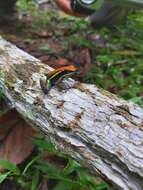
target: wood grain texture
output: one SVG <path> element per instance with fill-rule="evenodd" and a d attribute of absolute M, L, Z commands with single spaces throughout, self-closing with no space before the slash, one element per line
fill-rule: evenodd
<path fill-rule="evenodd" d="M 66 83 L 71 86 L 70 90 L 53 88 L 48 95 L 43 94 L 39 84 L 39 80 L 46 73 L 52 69 L 35 58 L 2 39 L 0 39 L 0 87 L 11 103 L 29 124 L 37 126 L 44 132 L 46 136 L 50 137 L 53 143 L 59 148 L 85 166 L 93 174 L 98 174 L 109 180 L 119 189 L 130 190 L 143 190 L 143 108 L 123 100 L 112 94 L 96 87 L 95 85 L 83 84 L 76 82 L 71 79 Z"/>

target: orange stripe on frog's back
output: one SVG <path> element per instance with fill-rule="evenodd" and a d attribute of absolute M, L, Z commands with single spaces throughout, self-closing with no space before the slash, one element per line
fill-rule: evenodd
<path fill-rule="evenodd" d="M 56 75 L 56 72 L 58 74 L 64 71 L 76 71 L 77 69 L 78 68 L 73 65 L 68 65 L 70 66 L 66 66 L 58 68 L 53 71 L 49 73 L 48 74 L 48 78 L 53 77 L 51 76 Z"/>
<path fill-rule="evenodd" d="M 67 65 L 69 66 L 64 66 L 57 69 L 55 70 L 60 71 L 76 71 L 77 69 L 77 67 L 73 65 Z"/>

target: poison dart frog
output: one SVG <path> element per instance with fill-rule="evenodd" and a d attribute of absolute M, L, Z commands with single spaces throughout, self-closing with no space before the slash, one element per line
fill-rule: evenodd
<path fill-rule="evenodd" d="M 61 83 L 63 79 L 68 78 L 74 75 L 74 74 L 78 74 L 79 72 L 78 68 L 77 67 L 73 65 L 68 65 L 70 66 L 64 66 L 54 70 L 54 71 L 49 72 L 46 76 L 46 78 L 47 76 L 46 81 L 40 80 L 40 84 L 42 89 L 45 94 L 49 94 L 48 93 L 52 87 L 56 86 L 60 83 Z"/>

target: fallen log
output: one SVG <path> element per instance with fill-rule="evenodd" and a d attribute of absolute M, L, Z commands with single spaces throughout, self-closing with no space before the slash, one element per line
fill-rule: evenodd
<path fill-rule="evenodd" d="M 71 79 L 67 82 L 72 86 L 69 90 L 53 88 L 47 96 L 42 92 L 39 81 L 45 74 L 52 69 L 35 58 L 21 50 L 7 41 L 0 39 L 0 88 L 3 92 L 5 96 L 9 101 L 12 107 L 14 107 L 30 125 L 37 126 L 44 132 L 45 136 L 50 137 L 53 143 L 67 154 L 83 165 L 93 174 L 97 174 L 111 181 L 118 189 L 131 190 L 143 190 L 143 108 L 121 99 L 110 93 L 98 88 L 94 85 L 82 84 Z"/>

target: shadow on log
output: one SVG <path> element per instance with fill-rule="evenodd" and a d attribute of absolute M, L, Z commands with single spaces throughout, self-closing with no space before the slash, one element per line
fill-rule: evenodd
<path fill-rule="evenodd" d="M 83 165 L 93 174 L 97 174 L 111 181 L 119 189 L 130 190 L 143 190 L 143 108 L 123 100 L 112 94 L 96 87 L 95 85 L 83 84 L 76 82 L 71 79 L 67 82 L 72 86 L 69 90 L 64 90 L 53 88 L 48 95 L 43 94 L 39 83 L 39 79 L 52 69 L 38 60 L 4 40 L 0 38 L 0 87 L 4 94 L 11 104 L 11 106 L 15 108 L 29 124 L 40 128 L 46 136 L 50 137 L 54 144 Z"/>

